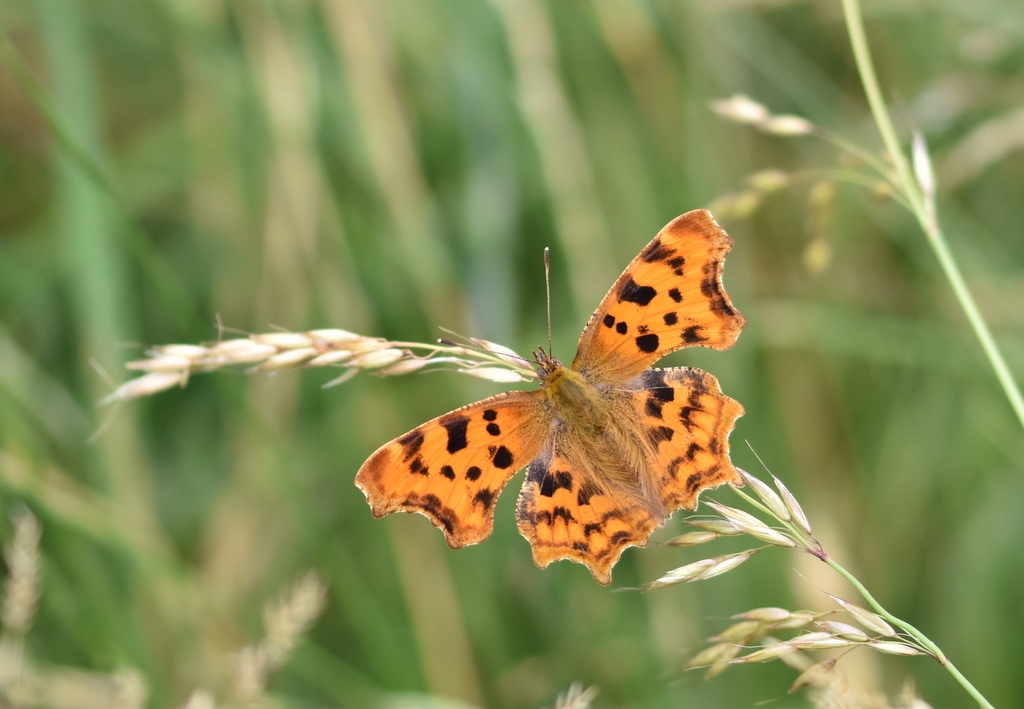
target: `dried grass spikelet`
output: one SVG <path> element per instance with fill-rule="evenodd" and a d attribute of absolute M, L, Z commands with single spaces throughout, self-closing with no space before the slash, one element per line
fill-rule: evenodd
<path fill-rule="evenodd" d="M 14 534 L 11 541 L 4 550 L 4 559 L 9 572 L 4 584 L 4 596 L 0 619 L 5 633 L 24 636 L 29 629 L 37 607 L 39 596 L 39 585 L 41 572 L 38 547 L 41 536 L 41 528 L 35 516 L 26 508 L 22 508 L 13 515 Z"/>
<path fill-rule="evenodd" d="M 582 683 L 578 682 L 573 682 L 567 690 L 559 694 L 553 709 L 588 709 L 592 704 L 598 693 L 598 689 L 596 686 L 584 687 Z"/>
<path fill-rule="evenodd" d="M 803 117 L 787 114 L 773 114 L 762 104 L 743 94 L 736 94 L 727 99 L 719 99 L 711 102 L 712 110 L 725 119 L 742 124 L 751 125 L 765 133 L 781 136 L 796 136 L 812 134 L 815 130 L 815 125 Z"/>
<path fill-rule="evenodd" d="M 213 694 L 204 689 L 197 689 L 192 692 L 182 709 L 215 709 L 216 704 Z"/>
<path fill-rule="evenodd" d="M 4 627 L 0 639 L 0 707 L 34 707 L 43 706 L 53 709 L 86 709 L 103 707 L 113 709 L 143 709 L 150 691 L 143 675 L 133 668 L 123 668 L 111 673 L 92 672 L 71 667 L 46 666 L 30 657 L 27 653 L 24 640 L 34 620 L 38 604 L 42 576 L 39 546 L 42 530 L 37 518 L 24 506 L 12 513 L 14 533 L 3 554 L 8 573 L 4 583 L 4 593 L 0 617 Z"/>
<path fill-rule="evenodd" d="M 835 180 L 828 179 L 817 182 L 812 188 L 808 196 L 808 208 L 805 222 L 808 239 L 803 256 L 804 266 L 808 273 L 813 276 L 821 275 L 830 265 L 832 258 L 831 242 L 829 238 L 836 209 L 837 187 Z"/>
<path fill-rule="evenodd" d="M 242 648 L 236 656 L 234 681 L 232 694 L 235 699 L 243 702 L 252 701 L 263 694 L 269 675 L 283 665 L 301 637 L 323 611 L 326 603 L 326 586 L 315 572 L 311 571 L 299 580 L 288 594 L 277 601 L 267 604 L 263 612 L 265 635 L 258 643 Z"/>
<path fill-rule="evenodd" d="M 762 663 L 781 660 L 803 671 L 790 691 L 813 686 L 822 707 L 889 707 L 885 699 L 833 681 L 835 657 L 813 665 L 807 655 L 809 651 L 840 651 L 861 647 L 884 653 L 908 656 L 927 655 L 938 658 L 927 641 L 907 632 L 898 632 L 881 615 L 827 593 L 840 609 L 825 612 L 795 611 L 774 607 L 758 608 L 733 616 L 734 623 L 706 641 L 709 645 L 689 661 L 687 668 L 703 668 L 708 679 L 736 664 Z M 689 547 L 741 533 L 767 545 L 798 549 L 834 565 L 814 535 L 805 513 L 795 497 L 777 477 L 771 476 L 773 486 L 740 469 L 746 487 L 735 491 L 770 523 L 742 510 L 711 501 L 703 503 L 718 516 L 709 518 L 690 518 L 687 523 L 700 530 L 669 540 L 672 546 Z M 702 580 L 733 569 L 765 545 L 743 552 L 702 559 L 669 571 L 642 588 L 646 590 L 679 583 Z M 848 614 L 849 620 L 835 620 L 828 617 L 841 612 Z"/>
<path fill-rule="evenodd" d="M 391 341 L 381 338 L 368 337 L 340 329 L 322 329 L 302 333 L 280 332 L 264 333 L 224 340 L 208 345 L 176 344 L 158 346 L 147 349 L 147 358 L 127 363 L 126 368 L 143 374 L 120 385 L 99 403 L 108 404 L 151 395 L 176 387 L 185 387 L 192 375 L 233 367 L 245 367 L 249 373 L 274 373 L 303 368 L 335 367 L 345 369 L 343 374 L 323 386 L 328 387 L 340 384 L 361 371 L 371 372 L 379 376 L 394 376 L 429 369 L 448 368 L 480 378 L 503 383 L 528 381 L 537 377 L 529 361 L 503 346 L 470 337 L 464 346 L 447 340 L 436 344 Z"/>

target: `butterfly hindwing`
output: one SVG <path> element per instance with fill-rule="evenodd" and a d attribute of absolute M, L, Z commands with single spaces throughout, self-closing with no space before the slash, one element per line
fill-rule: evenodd
<path fill-rule="evenodd" d="M 376 518 L 396 511 L 417 512 L 425 515 L 444 532 L 449 546 L 455 548 L 480 542 L 492 532 L 494 503 L 509 479 L 538 455 L 550 435 L 550 412 L 543 404 L 543 391 L 514 391 L 495 396 L 466 406 L 432 420 L 383 446 L 366 461 L 357 473 L 356 484 L 364 493 Z"/>
<path fill-rule="evenodd" d="M 693 210 L 678 217 L 664 227 L 625 270 L 602 301 L 581 335 L 578 352 L 571 368 L 586 373 L 594 381 L 622 381 L 641 372 L 669 353 L 684 347 L 695 346 L 725 349 L 734 343 L 745 322 L 744 318 L 733 306 L 721 282 L 722 264 L 733 243 L 707 210 Z"/>
<path fill-rule="evenodd" d="M 603 585 L 610 584 L 612 568 L 627 546 L 646 546 L 650 533 L 662 523 L 664 518 L 655 514 L 639 499 L 614 488 L 601 480 L 597 471 L 586 470 L 586 461 L 571 460 L 558 452 L 557 437 L 552 447 L 530 464 L 517 506 L 518 527 L 521 534 L 530 542 L 535 563 L 542 569 L 555 560 L 570 559 L 587 566 L 596 580 Z"/>
<path fill-rule="evenodd" d="M 651 368 L 634 380 L 637 389 L 633 397 L 633 406 L 642 416 L 642 421 L 654 450 L 650 467 L 661 490 L 662 499 L 668 513 L 680 508 L 695 509 L 700 491 L 728 483 L 742 487 L 742 479 L 730 460 L 728 437 L 743 409 L 740 404 L 722 393 L 716 377 L 697 368 L 680 367 L 665 369 Z"/>

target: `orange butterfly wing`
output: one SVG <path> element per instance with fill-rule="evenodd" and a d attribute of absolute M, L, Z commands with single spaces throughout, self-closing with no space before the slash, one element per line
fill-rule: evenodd
<path fill-rule="evenodd" d="M 730 460 L 728 439 L 736 420 L 745 412 L 740 404 L 722 393 L 717 380 L 713 375 L 696 368 L 681 367 L 665 369 L 654 368 L 646 371 L 636 380 L 639 386 L 633 397 L 634 409 L 641 413 L 647 437 L 656 450 L 651 465 L 668 514 L 680 508 L 696 509 L 699 492 L 727 483 L 742 487 L 744 482 Z"/>
<path fill-rule="evenodd" d="M 721 229 L 707 210 L 693 210 L 678 217 L 664 227 L 630 264 L 604 298 L 582 333 L 572 368 L 585 374 L 593 381 L 617 382 L 638 374 L 669 353 L 684 347 L 701 346 L 724 350 L 733 345 L 746 320 L 733 306 L 721 282 L 723 261 L 733 244 L 732 239 Z"/>
<path fill-rule="evenodd" d="M 538 455 L 550 436 L 551 413 L 544 403 L 544 391 L 510 391 L 466 406 L 432 420 L 381 447 L 365 462 L 356 475 L 356 484 L 364 493 L 376 518 L 397 511 L 416 512 L 425 515 L 444 532 L 449 546 L 455 548 L 480 542 L 491 533 L 493 526 L 493 509 L 498 496 L 510 478 Z"/>
<path fill-rule="evenodd" d="M 530 464 L 517 506 L 518 530 L 531 544 L 534 562 L 542 569 L 559 559 L 569 559 L 586 565 L 599 584 L 606 585 L 611 582 L 611 570 L 626 547 L 633 546 L 646 546 L 649 534 L 665 520 L 645 506 L 641 500 L 624 495 L 602 483 L 592 472 L 588 474 L 586 465 L 550 451 Z"/>
<path fill-rule="evenodd" d="M 531 544 L 535 562 L 542 568 L 559 559 L 569 559 L 586 565 L 599 583 L 609 584 L 612 568 L 627 546 L 645 546 L 651 533 L 679 508 L 695 509 L 700 491 L 727 483 L 742 485 L 742 480 L 728 457 L 728 438 L 736 419 L 744 413 L 740 404 L 722 393 L 714 376 L 695 368 L 649 369 L 623 387 L 632 390 L 618 414 L 621 420 L 628 419 L 644 439 L 645 479 L 654 501 L 645 496 L 641 486 L 619 486 L 588 457 L 575 453 L 576 448 L 564 439 L 568 431 L 556 432 L 550 447 L 530 464 L 517 507 L 518 528 Z"/>

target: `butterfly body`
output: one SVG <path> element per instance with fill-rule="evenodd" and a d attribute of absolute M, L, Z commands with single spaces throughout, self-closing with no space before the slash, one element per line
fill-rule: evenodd
<path fill-rule="evenodd" d="M 595 385 L 583 374 L 560 364 L 546 377 L 543 359 L 540 364 L 542 388 L 552 405 L 554 418 L 552 433 L 555 449 L 572 462 L 570 467 L 582 473 L 581 487 L 596 490 L 602 480 L 618 489 L 621 494 L 635 498 L 637 503 L 655 510 L 663 508 L 660 502 L 644 492 L 652 487 L 644 482 L 651 479 L 648 463 L 652 456 L 652 448 L 643 435 L 639 419 L 625 402 L 623 394 L 606 385 Z"/>
<path fill-rule="evenodd" d="M 676 508 L 694 509 L 700 491 L 724 483 L 743 484 L 728 457 L 728 435 L 743 407 L 722 393 L 714 376 L 695 368 L 647 368 L 670 351 L 697 344 L 723 350 L 732 345 L 744 323 L 721 286 L 721 263 L 733 242 L 705 210 L 694 210 L 669 223 L 620 276 L 584 329 L 576 358 L 569 368 L 542 350 L 535 355 L 540 389 L 500 394 L 436 418 L 378 449 L 355 476 L 376 517 L 400 510 L 423 513 L 442 529 L 452 548 L 483 541 L 493 528 L 493 506 L 501 490 L 517 470 L 528 469 L 517 507 L 518 530 L 531 542 L 535 562 L 541 567 L 565 557 L 587 565 L 600 584 L 610 583 L 612 567 L 627 546 L 645 546 L 649 536 Z"/>
<path fill-rule="evenodd" d="M 572 428 L 578 436 L 592 441 L 598 439 L 606 433 L 613 424 L 613 412 L 608 403 L 606 394 L 587 381 L 585 377 L 553 360 L 558 365 L 548 374 L 544 374 L 545 368 L 543 364 L 539 365 L 542 387 L 548 398 L 558 419 L 565 425 Z"/>

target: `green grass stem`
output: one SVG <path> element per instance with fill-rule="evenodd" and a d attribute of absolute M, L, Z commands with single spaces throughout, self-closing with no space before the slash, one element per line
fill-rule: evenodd
<path fill-rule="evenodd" d="M 929 206 L 930 197 L 924 194 L 914 178 L 897 136 L 887 105 L 883 98 L 865 32 L 859 0 L 843 0 L 843 8 L 852 48 L 872 114 L 895 171 L 894 185 L 905 197 L 922 230 L 925 234 L 955 295 L 984 351 L 1019 422 L 1024 428 L 1024 399 L 1019 386 L 974 299 L 952 254 L 933 208 Z"/>

